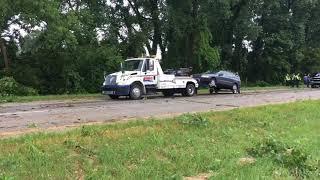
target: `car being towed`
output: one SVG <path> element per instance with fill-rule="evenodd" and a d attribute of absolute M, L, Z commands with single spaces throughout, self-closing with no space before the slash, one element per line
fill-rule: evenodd
<path fill-rule="evenodd" d="M 309 82 L 312 88 L 320 87 L 320 72 L 316 73 L 315 73 L 311 75 L 310 82 Z"/>
<path fill-rule="evenodd" d="M 217 93 L 222 89 L 226 89 L 231 90 L 234 94 L 236 93 L 240 93 L 241 84 L 241 80 L 238 74 L 228 71 L 219 71 L 217 72 L 207 72 L 202 74 L 194 75 L 193 74 L 193 78 L 197 79 L 197 80 L 202 87 L 208 87 L 209 89 L 210 94 Z"/>

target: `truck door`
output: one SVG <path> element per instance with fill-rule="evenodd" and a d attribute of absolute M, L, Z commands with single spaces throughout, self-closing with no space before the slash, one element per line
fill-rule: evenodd
<path fill-rule="evenodd" d="M 154 60 L 150 59 L 146 59 L 144 69 L 143 76 L 143 80 L 146 87 L 149 88 L 147 87 L 154 88 L 152 87 L 156 88 L 157 80 L 157 74 L 155 66 L 155 64 Z"/>

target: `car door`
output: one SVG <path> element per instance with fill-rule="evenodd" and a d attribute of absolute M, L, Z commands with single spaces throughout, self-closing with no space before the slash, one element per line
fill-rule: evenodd
<path fill-rule="evenodd" d="M 228 86 L 228 82 L 227 75 L 225 71 L 222 71 L 218 72 L 218 75 L 216 79 L 217 79 L 217 84 L 219 88 L 227 88 Z"/>
<path fill-rule="evenodd" d="M 226 78 L 225 76 L 226 80 L 227 83 L 226 84 L 227 88 L 232 88 L 232 87 L 234 84 L 235 83 L 234 78 L 235 78 L 233 73 L 227 72 L 226 73 Z"/>

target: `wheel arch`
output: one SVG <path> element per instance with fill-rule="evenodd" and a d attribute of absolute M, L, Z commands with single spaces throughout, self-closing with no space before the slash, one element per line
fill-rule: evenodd
<path fill-rule="evenodd" d="M 197 90 L 196 83 L 192 81 L 188 81 L 186 84 L 186 86 L 189 84 L 193 84 Z"/>

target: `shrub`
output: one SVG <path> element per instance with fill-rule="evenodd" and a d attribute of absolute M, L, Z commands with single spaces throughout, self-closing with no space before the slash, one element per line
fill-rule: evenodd
<path fill-rule="evenodd" d="M 0 96 L 4 97 L 9 96 L 22 96 L 37 95 L 38 93 L 35 89 L 28 87 L 26 87 L 22 85 L 15 81 L 15 79 L 11 77 L 5 77 L 1 79 L 0 80 Z"/>
<path fill-rule="evenodd" d="M 201 126 L 208 126 L 209 122 L 209 120 L 204 116 L 200 114 L 186 114 L 184 115 L 183 115 L 178 118 L 179 122 L 186 125 Z"/>
<path fill-rule="evenodd" d="M 271 86 L 270 84 L 264 81 L 257 81 L 256 84 L 256 86 L 260 87 L 264 87 Z"/>
<path fill-rule="evenodd" d="M 287 168 L 290 172 L 290 173 L 296 177 L 308 177 L 310 173 L 317 171 L 317 167 L 312 165 L 311 166 L 308 162 L 311 156 L 306 153 L 302 150 L 297 148 L 291 147 L 272 138 L 268 138 L 261 143 L 259 143 L 254 147 L 247 150 L 248 154 L 253 157 L 267 157 L 271 158 L 274 162 L 283 167 Z"/>

